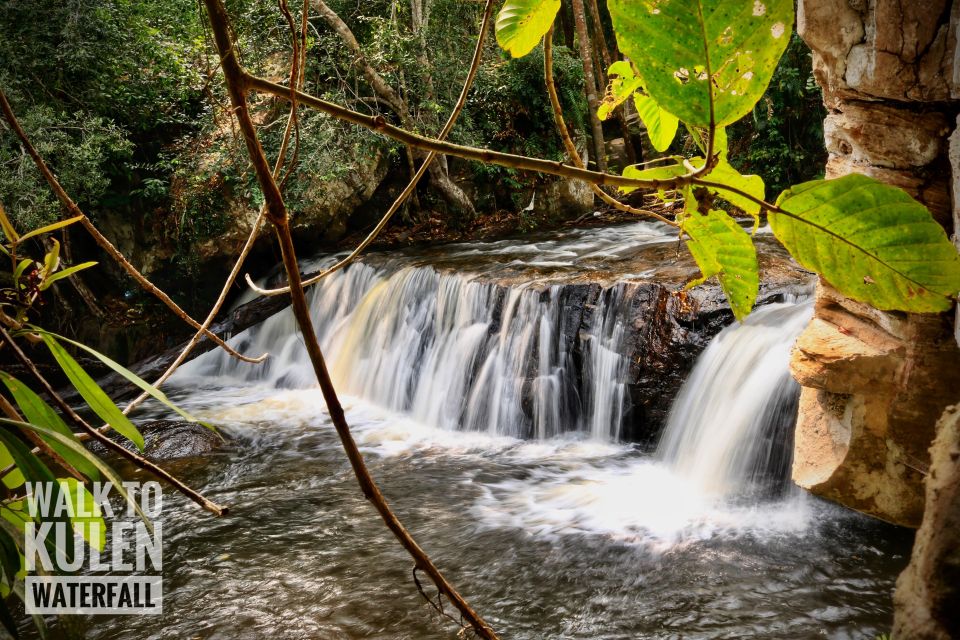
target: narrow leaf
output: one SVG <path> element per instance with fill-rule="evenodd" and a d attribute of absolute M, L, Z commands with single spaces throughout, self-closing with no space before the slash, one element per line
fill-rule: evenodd
<path fill-rule="evenodd" d="M 560 0 L 507 0 L 498 14 L 495 25 L 496 38 L 501 47 L 516 58 L 525 56 L 539 43 L 551 26 L 561 5 Z"/>
<path fill-rule="evenodd" d="M 75 217 L 53 223 L 29 232 L 20 237 L 19 242 L 22 242 L 28 239 L 45 233 L 49 233 L 72 224 L 82 219 L 84 216 L 75 216 Z"/>
<path fill-rule="evenodd" d="M 46 277 L 39 286 L 39 290 L 43 291 L 50 287 L 55 282 L 71 275 L 84 269 L 94 266 L 99 263 L 94 261 L 91 261 L 71 266 Z"/>
<path fill-rule="evenodd" d="M 65 374 L 92 410 L 103 420 L 119 433 L 133 442 L 142 451 L 144 447 L 144 439 L 137 429 L 95 382 L 51 335 L 46 333 L 41 333 L 41 337 Z"/>
<path fill-rule="evenodd" d="M 213 428 L 199 420 L 170 401 L 166 394 L 107 356 L 95 350 L 88 346 L 65 337 L 50 333 L 36 327 L 30 328 L 37 333 L 61 341 L 66 342 L 90 354 L 102 362 L 114 371 L 187 420 L 193 422 L 198 422 L 211 429 Z"/>
<path fill-rule="evenodd" d="M 749 235 L 739 224 L 723 211 L 713 210 L 706 215 L 694 213 L 683 219 L 683 229 L 690 237 L 686 244 L 701 270 L 702 278 L 690 283 L 687 288 L 698 285 L 712 276 L 717 277 L 736 318 L 742 321 L 751 311 L 759 291 L 759 270 L 755 247 Z"/>
<path fill-rule="evenodd" d="M 77 453 L 88 457 L 89 461 L 94 464 L 103 476 L 112 483 L 113 487 L 127 504 L 133 504 L 134 508 L 148 528 L 152 530 L 152 524 L 140 508 L 138 500 L 130 500 L 119 476 L 100 458 L 88 450 L 75 440 L 54 431 L 32 424 L 0 418 L 0 424 L 7 425 L 18 428 L 32 430 L 40 435 L 49 437 L 72 449 Z"/>
<path fill-rule="evenodd" d="M 0 372 L 0 379 L 8 389 L 24 415 L 27 421 L 50 429 L 75 439 L 75 435 L 51 406 L 24 384 L 6 372 Z M 65 447 L 55 440 L 48 439 L 41 436 L 48 445 L 68 463 L 85 476 L 94 481 L 99 480 L 99 474 L 97 468 L 88 461 L 85 456 L 79 456 L 70 449 Z"/>
<path fill-rule="evenodd" d="M 818 180 L 797 185 L 781 194 L 777 204 L 785 213 L 770 212 L 768 219 L 775 235 L 801 265 L 820 274 L 843 294 L 883 310 L 897 310 L 915 312 L 935 312 L 949 310 L 960 288 L 960 256 L 942 228 L 926 208 L 900 189 L 859 174 L 851 174 L 835 180 Z"/>

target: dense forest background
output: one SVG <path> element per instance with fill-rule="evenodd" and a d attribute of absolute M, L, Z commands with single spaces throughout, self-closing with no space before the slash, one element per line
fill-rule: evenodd
<path fill-rule="evenodd" d="M 0 2 L 0 80 L 24 126 L 71 195 L 124 253 L 189 311 L 205 310 L 251 225 L 262 198 L 230 116 L 203 11 L 191 0 L 20 2 Z M 437 132 L 457 99 L 475 42 L 482 4 L 455 0 L 377 1 L 359 4 L 333 0 L 328 5 L 358 40 L 362 59 L 313 6 L 305 90 L 367 113 L 378 113 L 428 134 Z M 410 175 L 411 158 L 401 145 L 319 114 L 304 112 L 300 119 L 296 169 L 284 184 L 295 232 L 305 254 L 347 245 L 373 225 Z M 470 203 L 454 207 L 435 181 L 425 181 L 393 224 L 393 241 L 437 241 L 552 227 L 582 214 L 546 197 L 532 203 L 535 191 L 551 178 L 504 168 L 449 159 L 449 176 Z M 820 175 L 824 161 L 821 95 L 812 77 L 809 51 L 795 34 L 763 101 L 730 132 L 732 163 L 743 172 L 761 174 L 773 197 L 787 185 Z M 490 38 L 473 91 L 450 138 L 455 142 L 554 159 L 564 158 L 543 87 L 543 54 L 510 60 Z M 90 341 L 120 358 L 136 358 L 157 347 L 157 332 L 171 340 L 179 330 L 115 268 L 102 261 L 102 267 L 72 279 L 47 306 L 52 325 Z M 58 203 L 11 132 L 0 127 L 0 202 L 23 231 L 51 222 L 60 215 Z M 228 3 L 247 68 L 278 81 L 286 77 L 290 43 L 287 22 L 274 2 L 238 0 Z M 565 3 L 555 41 L 555 73 L 566 115 L 584 149 L 591 148 L 583 62 L 575 35 L 573 7 Z M 625 117 L 603 123 L 607 158 L 614 169 L 656 154 L 641 137 L 642 123 L 628 110 Z M 604 1 L 587 14 L 593 40 L 594 89 L 602 96 L 606 82 L 604 59 L 618 59 L 618 52 L 599 50 L 614 39 Z M 254 111 L 269 156 L 280 146 L 287 111 L 280 101 L 259 97 Z M 96 249 L 79 231 L 64 245 L 66 261 L 96 258 Z M 250 269 L 266 269 L 277 261 L 265 232 Z M 365 66 L 373 68 L 397 95 L 399 105 L 372 89 Z M 692 141 L 680 134 L 669 152 L 689 151 Z M 81 305 L 92 313 L 65 313 Z"/>

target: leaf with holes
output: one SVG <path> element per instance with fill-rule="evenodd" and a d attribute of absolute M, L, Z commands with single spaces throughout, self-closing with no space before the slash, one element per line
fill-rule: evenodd
<path fill-rule="evenodd" d="M 935 312 L 949 310 L 960 288 L 960 256 L 943 229 L 933 218 L 928 210 L 903 191 L 863 175 L 853 174 L 834 180 L 817 180 L 798 185 L 782 193 L 777 203 L 784 213 L 771 212 L 768 217 L 773 232 L 801 265 L 820 274 L 844 295 L 870 304 L 878 309 L 918 312 Z"/>
<path fill-rule="evenodd" d="M 749 113 L 762 96 L 789 41 L 793 20 L 793 0 L 609 0 L 608 5 L 620 49 L 636 65 L 648 93 L 665 109 L 693 126 L 710 127 L 712 110 L 716 127 L 732 123 Z"/>
<path fill-rule="evenodd" d="M 713 276 L 717 277 L 737 320 L 743 320 L 751 311 L 759 290 L 759 271 L 756 250 L 749 235 L 739 224 L 723 211 L 712 210 L 706 215 L 693 213 L 683 219 L 683 229 L 690 237 L 686 244 L 701 270 L 703 277 L 688 284 L 688 288 L 699 284 Z"/>
<path fill-rule="evenodd" d="M 495 25 L 496 38 L 501 47 L 517 58 L 525 56 L 539 43 L 552 24 L 561 5 L 560 0 L 507 0 L 498 14 Z"/>
<path fill-rule="evenodd" d="M 642 82 L 636 75 L 635 71 L 629 62 L 621 60 L 613 63 L 608 70 L 609 84 L 605 95 L 598 109 L 597 115 L 600 120 L 606 120 L 614 110 L 642 86 Z"/>

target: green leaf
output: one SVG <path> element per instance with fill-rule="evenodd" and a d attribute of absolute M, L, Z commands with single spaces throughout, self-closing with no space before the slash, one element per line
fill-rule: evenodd
<path fill-rule="evenodd" d="M 91 261 L 71 266 L 46 277 L 39 286 L 39 290 L 43 291 L 50 287 L 54 282 L 72 275 L 77 272 L 90 267 L 94 266 L 98 263 L 94 261 Z"/>
<path fill-rule="evenodd" d="M 199 420 L 173 403 L 161 390 L 145 381 L 141 378 L 107 356 L 81 343 L 62 336 L 45 331 L 36 327 L 31 326 L 31 330 L 38 334 L 71 344 L 76 347 L 87 352 L 105 364 L 111 369 L 172 410 L 188 421 L 197 422 L 212 429 L 211 426 Z"/>
<path fill-rule="evenodd" d="M 711 104 L 714 112 L 713 124 L 719 127 L 734 122 L 749 113 L 762 96 L 789 41 L 793 22 L 793 0 L 609 0 L 608 5 L 620 49 L 637 67 L 649 94 L 665 109 L 692 125 L 706 127 L 711 125 Z"/>
<path fill-rule="evenodd" d="M 641 180 L 658 181 L 666 181 L 681 176 L 685 175 L 689 172 L 680 162 L 680 158 L 673 158 L 676 162 L 672 164 L 643 169 L 636 165 L 632 165 L 625 168 L 622 175 L 627 178 Z M 623 193 L 628 193 L 635 190 L 635 187 L 619 187 Z"/>
<path fill-rule="evenodd" d="M 723 211 L 711 210 L 706 216 L 694 212 L 683 219 L 683 229 L 690 237 L 686 244 L 701 270 L 703 277 L 688 284 L 688 288 L 699 284 L 713 276 L 717 277 L 736 318 L 742 321 L 751 311 L 759 291 L 759 270 L 755 248 L 749 235 L 739 224 Z"/>
<path fill-rule="evenodd" d="M 99 507 L 93 497 L 81 483 L 74 478 L 60 478 L 59 482 L 63 491 L 69 495 L 69 504 L 75 508 L 80 505 L 83 513 L 92 515 L 81 515 L 74 513 L 70 514 L 73 527 L 90 546 L 95 548 L 99 551 L 103 551 L 106 540 L 106 526 Z"/>
<path fill-rule="evenodd" d="M 57 432 L 32 424 L 0 418 L 0 424 L 12 426 L 21 429 L 31 430 L 42 436 L 49 437 L 72 449 L 77 453 L 88 457 L 89 461 L 94 464 L 103 476 L 112 483 L 113 487 L 124 500 L 126 504 L 133 504 L 134 508 L 146 525 L 152 530 L 152 524 L 143 512 L 137 500 L 130 500 L 128 494 L 119 477 L 103 460 L 89 451 L 78 442 Z"/>
<path fill-rule="evenodd" d="M 33 264 L 33 259 L 25 258 L 19 262 L 14 271 L 14 275 L 13 279 L 14 283 L 19 283 L 20 279 L 25 271 L 29 266 Z"/>
<path fill-rule="evenodd" d="M 73 438 L 75 435 L 56 412 L 41 398 L 24 384 L 12 376 L 5 372 L 0 371 L 0 379 L 10 392 L 28 422 L 34 423 Z M 85 476 L 95 481 L 99 479 L 99 474 L 95 466 L 90 463 L 84 456 L 79 456 L 69 449 L 58 442 L 41 436 L 48 445 L 68 463 Z"/>
<path fill-rule="evenodd" d="M 14 468 L 3 477 L 3 482 L 6 487 L 10 489 L 14 489 L 23 485 L 25 481 L 22 473 L 18 468 Z M 4 445 L 0 444 L 0 471 L 4 470 L 14 464 L 13 458 Z"/>
<path fill-rule="evenodd" d="M 656 151 L 662 152 L 667 150 L 675 137 L 680 120 L 674 115 L 662 108 L 658 102 L 649 96 L 636 92 L 634 96 L 634 101 L 638 114 L 645 126 L 652 145 Z"/>
<path fill-rule="evenodd" d="M 31 448 L 22 442 L 10 428 L 0 428 L 0 441 L 10 452 L 17 466 L 28 481 L 35 483 L 46 484 L 51 487 L 51 504 L 56 504 L 60 501 L 59 494 L 62 489 L 53 474 L 40 459 L 31 452 Z M 69 536 L 65 543 L 64 554 L 68 561 L 72 561 L 76 550 L 73 536 Z M 52 522 L 65 522 L 69 527 L 69 518 L 65 516 L 56 516 L 49 514 L 42 520 Z M 17 425 L 21 424 L 14 421 L 2 420 L 2 422 Z M 47 542 L 52 542 L 48 537 Z"/>
<path fill-rule="evenodd" d="M 622 60 L 613 63 L 608 70 L 609 85 L 597 113 L 599 120 L 606 120 L 613 111 L 637 90 L 642 87 L 642 81 L 636 74 L 631 64 L 627 61 Z"/>
<path fill-rule="evenodd" d="M 119 433 L 133 442 L 142 451 L 144 447 L 144 439 L 137 429 L 95 382 L 49 333 L 40 333 L 41 337 L 67 377 L 92 410 L 103 420 Z"/>
<path fill-rule="evenodd" d="M 8 240 L 11 244 L 15 244 L 19 241 L 19 236 L 13 227 L 2 206 L 0 206 L 0 228 Z"/>
<path fill-rule="evenodd" d="M 51 232 L 67 226 L 81 220 L 84 216 L 75 216 L 75 217 L 64 220 L 36 229 L 25 234 L 19 238 L 19 242 L 22 242 L 28 239 L 42 234 Z"/>
<path fill-rule="evenodd" d="M 765 198 L 765 186 L 762 178 L 757 175 L 742 175 L 731 165 L 726 160 L 722 160 L 702 179 L 714 183 L 721 183 L 732 188 L 742 191 L 760 200 Z M 710 191 L 747 213 L 755 217 L 755 222 L 759 222 L 760 204 L 746 197 L 719 187 L 707 187 Z M 697 168 L 703 165 L 704 161 L 701 157 L 690 161 Z"/>
<path fill-rule="evenodd" d="M 498 14 L 495 25 L 496 38 L 501 47 L 517 58 L 525 56 L 539 43 L 551 26 L 561 5 L 560 0 L 507 0 Z"/>
<path fill-rule="evenodd" d="M 59 264 L 59 257 L 60 243 L 55 239 L 51 238 L 52 247 L 46 254 L 44 258 L 44 263 L 43 272 L 44 278 L 55 271 Z"/>
<path fill-rule="evenodd" d="M 934 220 L 928 210 L 900 189 L 859 174 L 851 174 L 835 180 L 817 180 L 798 185 L 782 193 L 776 204 L 787 213 L 769 212 L 768 219 L 775 235 L 801 265 L 820 274 L 844 295 L 870 304 L 878 309 L 918 312 L 946 311 L 952 307 L 952 299 L 960 289 L 960 257 L 941 226 Z"/>

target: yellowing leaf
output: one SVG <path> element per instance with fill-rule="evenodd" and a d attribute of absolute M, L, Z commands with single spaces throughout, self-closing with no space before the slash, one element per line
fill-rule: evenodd
<path fill-rule="evenodd" d="M 551 26 L 561 5 L 560 0 L 507 0 L 498 14 L 495 25 L 496 38 L 501 47 L 517 58 L 525 56 L 539 43 Z"/>

